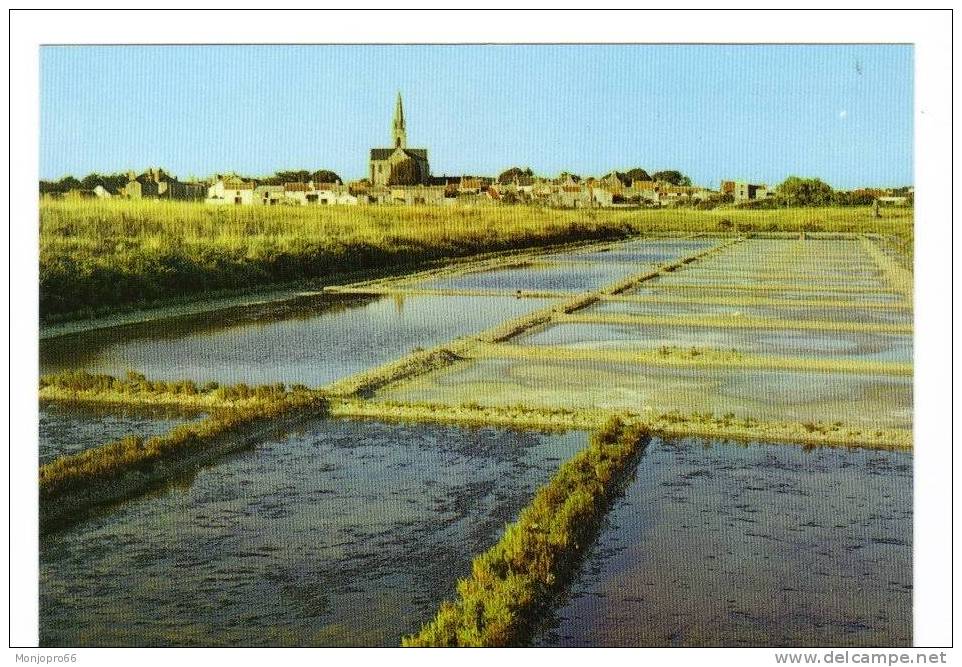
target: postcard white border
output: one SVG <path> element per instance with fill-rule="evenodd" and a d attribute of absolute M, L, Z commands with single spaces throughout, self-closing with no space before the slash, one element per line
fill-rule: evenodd
<path fill-rule="evenodd" d="M 10 15 L 11 101 L 11 254 L 10 413 L 11 487 L 11 644 L 31 646 L 37 641 L 37 503 L 36 450 L 38 410 L 35 391 L 38 368 L 37 306 L 38 294 L 37 198 L 38 162 L 38 45 L 54 43 L 304 43 L 486 42 L 777 43 L 911 43 L 915 45 L 916 282 L 915 397 L 915 644 L 941 647 L 951 643 L 950 531 L 951 483 L 951 307 L 948 288 L 951 282 L 951 19 L 947 11 L 752 11 L 536 12 L 499 9 L 488 12 L 376 11 L 359 16 L 351 12 L 263 11 L 256 15 L 235 10 L 190 11 L 188 17 L 165 11 L 15 11 Z M 657 661 L 651 664 L 774 664 L 771 650 L 681 650 L 607 652 L 605 659 Z M 178 662 L 262 661 L 263 652 L 249 658 L 192 649 L 175 655 Z M 80 655 L 106 665 L 127 663 L 132 656 L 127 651 L 83 650 Z M 389 659 L 424 664 L 444 659 L 441 652 L 394 652 Z M 153 665 L 171 659 L 171 654 L 141 652 L 137 658 Z M 283 661 L 316 660 L 317 656 L 288 653 L 276 657 Z M 470 663 L 484 659 L 480 653 L 462 653 L 457 661 Z M 575 652 L 551 656 L 563 662 L 581 660 Z M 523 659 L 522 654 L 507 650 L 498 659 Z M 327 659 L 359 659 L 333 650 Z"/>

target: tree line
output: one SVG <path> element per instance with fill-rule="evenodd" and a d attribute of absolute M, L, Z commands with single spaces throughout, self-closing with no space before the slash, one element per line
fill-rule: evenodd
<path fill-rule="evenodd" d="M 750 201 L 739 205 L 744 208 L 816 207 L 820 206 L 870 206 L 879 198 L 888 194 L 895 196 L 906 196 L 908 205 L 914 204 L 914 194 L 908 185 L 888 191 L 871 188 L 863 188 L 845 191 L 833 189 L 830 185 L 818 178 L 790 176 L 775 188 L 774 196 L 765 199 Z"/>
<path fill-rule="evenodd" d="M 661 181 L 677 186 L 692 186 L 691 178 L 677 170 L 669 170 L 659 171 L 649 174 L 644 168 L 636 167 L 623 172 L 612 171 L 600 178 L 607 178 L 613 175 L 620 180 L 625 187 L 629 187 L 634 181 Z M 500 173 L 497 178 L 497 182 L 501 184 L 507 184 L 524 177 L 534 177 L 535 175 L 531 168 L 523 168 L 515 166 Z M 571 178 L 576 183 L 584 180 L 582 176 L 565 171 L 560 174 L 561 179 Z"/>

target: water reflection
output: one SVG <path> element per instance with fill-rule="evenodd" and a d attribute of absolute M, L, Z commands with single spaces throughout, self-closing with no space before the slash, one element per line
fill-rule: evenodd
<path fill-rule="evenodd" d="M 549 345 L 582 349 L 613 350 L 656 350 L 663 347 L 702 348 L 728 351 L 732 350 L 751 355 L 811 358 L 827 358 L 906 363 L 912 363 L 912 335 L 816 330 L 725 328 L 714 328 L 682 325 L 666 326 L 648 326 L 582 323 L 572 324 L 563 323 L 551 325 L 513 339 L 513 343 L 538 346 Z"/>
<path fill-rule="evenodd" d="M 200 413 L 183 411 L 165 407 L 97 407 L 75 404 L 49 403 L 43 402 L 40 407 L 39 420 L 39 458 L 41 464 L 47 463 L 59 456 L 75 453 L 132 435 L 137 435 L 146 438 L 164 434 L 176 425 L 203 417 Z"/>
<path fill-rule="evenodd" d="M 577 292 L 596 289 L 653 266 L 645 263 L 594 263 L 586 262 L 566 264 L 535 263 L 432 279 L 417 283 L 413 286 L 420 288 L 447 289 L 480 289 L 502 291 L 528 290 L 533 291 L 543 290 Z"/>
<path fill-rule="evenodd" d="M 712 445 L 694 440 L 654 441 L 640 465 L 634 482 L 612 511 L 574 586 L 539 638 L 540 646 L 910 646 L 912 637 L 912 455 L 904 453 L 819 449 L 808 452 L 796 447 L 773 445 Z"/>
<path fill-rule="evenodd" d="M 122 376 L 127 370 L 136 370 L 153 379 L 192 379 L 199 382 L 296 383 L 318 386 L 398 358 L 419 347 L 430 347 L 489 328 L 503 321 L 545 306 L 549 300 L 485 297 L 416 296 L 399 301 L 392 297 L 343 298 L 313 297 L 285 303 L 159 322 L 41 341 L 41 373 L 80 369 Z"/>
<path fill-rule="evenodd" d="M 191 484 L 125 503 L 84 523 L 45 537 L 41 545 L 40 582 L 41 643 L 45 646 L 112 645 L 397 646 L 401 637 L 431 618 L 442 600 L 453 596 L 456 579 L 468 573 L 472 556 L 490 547 L 542 483 L 585 442 L 585 434 L 545 435 L 491 428 L 469 429 L 346 421 L 316 421 L 287 436 L 269 440 L 255 450 L 237 454 L 198 472 Z"/>

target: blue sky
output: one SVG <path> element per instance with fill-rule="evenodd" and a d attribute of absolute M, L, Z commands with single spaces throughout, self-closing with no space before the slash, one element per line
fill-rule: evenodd
<path fill-rule="evenodd" d="M 287 168 L 332 169 L 348 180 L 365 176 L 369 148 L 388 145 L 396 90 L 404 95 L 409 146 L 428 148 L 433 174 L 495 174 L 512 165 L 529 166 L 542 175 L 555 175 L 563 170 L 590 176 L 640 166 L 650 171 L 675 168 L 689 174 L 696 183 L 715 187 L 723 177 L 777 184 L 788 175 L 817 176 L 839 188 L 912 183 L 913 47 L 888 45 L 800 46 L 569 45 L 565 46 L 292 46 L 42 47 L 40 151 L 41 178 L 162 166 L 182 178 L 229 171 L 261 176 Z"/>

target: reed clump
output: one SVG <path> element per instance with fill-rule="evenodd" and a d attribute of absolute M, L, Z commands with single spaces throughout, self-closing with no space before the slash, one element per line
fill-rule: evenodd
<path fill-rule="evenodd" d="M 222 385 L 216 382 L 197 383 L 191 380 L 151 380 L 139 372 L 129 371 L 122 377 L 77 370 L 41 376 L 39 384 L 41 398 L 46 400 L 79 401 L 125 404 L 157 404 L 180 405 L 187 407 L 224 407 L 286 400 L 289 394 L 305 395 L 318 392 L 299 384 L 288 387 L 282 383 L 277 383 L 251 386 L 245 383 Z"/>
<path fill-rule="evenodd" d="M 403 639 L 403 645 L 412 647 L 505 646 L 523 644 L 534 628 L 540 613 L 547 608 L 571 574 L 595 536 L 600 522 L 626 475 L 651 438 L 648 431 L 642 426 L 628 426 L 617 418 L 612 418 L 590 438 L 588 446 L 564 464 L 547 484 L 542 487 L 515 523 L 508 525 L 500 541 L 493 548 L 473 559 L 471 575 L 457 583 L 457 601 L 443 603 L 435 618 L 418 633 Z"/>

